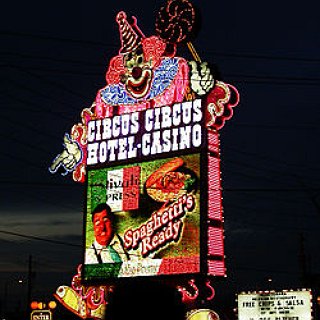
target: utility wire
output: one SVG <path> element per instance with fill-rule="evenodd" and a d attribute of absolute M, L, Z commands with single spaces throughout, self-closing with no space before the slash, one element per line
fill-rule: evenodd
<path fill-rule="evenodd" d="M 7 134 L 1 134 L 0 132 L 0 137 L 7 139 L 5 140 L 10 140 L 14 142 L 19 145 L 22 145 L 23 147 L 27 147 L 36 151 L 39 151 L 43 153 L 47 154 L 47 150 L 44 148 L 38 145 L 30 143 L 26 143 L 21 140 L 21 138 L 16 138 L 11 135 Z"/>
<path fill-rule="evenodd" d="M 38 237 L 37 236 L 27 235 L 19 233 L 2 230 L 0 230 L 0 233 L 13 236 L 20 237 L 32 240 L 42 241 L 60 245 L 70 246 L 75 247 L 82 247 L 82 245 L 75 244 L 61 241 L 50 239 Z"/>
<path fill-rule="evenodd" d="M 254 75 L 234 74 L 225 74 L 226 78 L 234 79 L 233 82 L 239 82 L 253 84 L 263 84 L 267 83 L 276 85 L 277 84 L 307 85 L 320 85 L 320 78 L 298 77 L 281 77 L 265 75 L 261 76 Z M 10 63 L 11 64 L 4 64 L 0 65 L 1 68 L 6 67 L 15 68 L 21 71 L 31 70 L 43 72 L 53 74 L 53 73 L 58 74 L 80 75 L 93 76 L 97 77 L 98 73 L 94 72 L 74 71 L 76 70 L 69 71 L 64 68 L 63 70 L 55 68 L 52 69 L 41 67 L 28 66 L 28 67 Z M 180 80 L 183 80 L 183 78 L 176 78 Z M 249 80 L 253 78 L 255 80 Z M 201 80 L 197 80 L 200 82 Z"/>
<path fill-rule="evenodd" d="M 44 40 L 62 42 L 69 44 L 73 44 L 86 45 L 87 48 L 89 45 L 94 46 L 98 46 L 106 48 L 119 49 L 119 45 L 95 41 L 85 40 L 66 38 L 44 35 L 27 33 L 14 31 L 4 30 L 0 30 L 0 36 L 8 36 L 15 37 L 30 38 Z M 320 62 L 320 58 L 309 58 L 299 57 L 283 56 L 267 55 L 263 55 L 247 53 L 230 53 L 214 51 L 209 50 L 205 50 L 204 53 L 227 57 L 236 58 L 256 59 L 269 60 L 292 61 L 319 63 Z"/>
<path fill-rule="evenodd" d="M 251 151 L 244 151 L 243 149 L 239 149 L 235 147 L 226 146 L 226 148 L 235 152 L 241 154 L 260 159 L 266 161 L 268 161 L 274 164 L 281 164 L 287 167 L 295 167 L 299 169 L 299 170 L 303 169 L 308 168 L 311 170 L 319 170 L 319 168 L 308 167 L 305 163 L 302 168 L 301 164 L 299 164 L 288 162 L 282 159 L 283 158 L 280 159 L 274 158 L 268 154 L 268 156 L 255 153 Z"/>
<path fill-rule="evenodd" d="M 54 68 L 50 68 L 34 66 L 28 66 L 28 67 L 10 63 L 10 65 L 4 64 L 0 64 L 0 68 L 11 66 L 9 67 L 14 68 L 28 70 L 38 71 L 53 74 L 58 74 L 73 75 L 80 76 L 78 75 L 87 76 L 96 76 L 100 74 L 97 72 L 86 72 L 81 69 L 82 70 L 72 70 L 70 71 L 64 68 L 62 69 Z"/>
<path fill-rule="evenodd" d="M 20 88 L 26 91 L 36 95 L 38 97 L 42 97 L 48 100 L 52 103 L 55 102 L 59 105 L 63 105 L 67 107 L 67 108 L 71 110 L 69 111 L 74 110 L 74 107 L 64 101 L 59 101 L 61 100 L 54 98 L 56 97 L 51 97 L 47 94 L 43 94 L 45 93 L 38 90 L 37 90 L 32 87 L 19 83 L 9 78 L 8 81 L 13 85 L 15 89 L 15 93 L 17 88 Z M 33 105 L 37 106 L 38 112 L 43 112 L 44 106 L 47 104 L 39 105 L 34 103 L 34 101 L 30 102 L 17 96 L 17 94 L 13 94 L 6 92 L 6 96 L 7 95 L 12 99 L 19 101 L 24 104 L 29 105 Z M 61 118 L 62 114 L 61 111 L 56 111 L 55 107 L 53 111 L 51 107 L 49 110 L 47 108 L 46 111 L 47 113 Z M 69 120 L 73 120 L 74 119 L 69 116 L 63 115 L 64 118 Z"/>
<path fill-rule="evenodd" d="M 63 42 L 68 44 L 72 44 L 85 45 L 87 49 L 88 45 L 95 46 L 106 47 L 106 44 L 102 42 L 93 41 L 67 38 L 58 37 L 45 35 L 26 33 L 22 32 L 12 31 L 0 30 L 0 36 L 9 36 L 14 37 L 29 38 L 41 40 L 52 41 Z M 111 47 L 118 47 L 115 45 L 108 45 Z"/>
<path fill-rule="evenodd" d="M 230 192 L 292 192 L 294 193 L 296 192 L 307 191 L 303 188 L 223 188 L 223 191 Z M 27 185 L 25 186 L 31 185 L 45 187 L 66 187 L 68 188 L 73 186 L 77 186 L 77 184 L 76 183 L 72 184 L 48 183 L 38 182 L 26 182 L 16 181 L 4 180 L 0 180 L 0 184 L 4 184 L 21 185 Z M 306 190 L 311 191 L 315 191 L 319 192 L 320 188 L 309 188 Z M 215 189 L 210 189 L 213 190 Z"/>
<path fill-rule="evenodd" d="M 242 123 L 236 122 L 231 124 L 234 127 L 239 127 L 242 129 L 240 130 L 247 129 L 256 128 L 256 129 L 277 130 L 282 130 L 280 131 L 287 130 L 305 130 L 303 131 L 310 130 L 318 130 L 320 127 L 316 124 L 311 123 L 309 124 L 302 124 L 296 125 L 292 124 L 292 125 L 285 124 L 281 125 L 275 124 L 265 124 L 259 123 L 261 124 L 253 123 L 255 124 L 249 123 Z M 315 104 L 311 106 L 313 106 L 319 109 L 320 105 Z M 290 108 L 294 107 L 295 106 L 291 105 Z M 288 107 L 284 106 L 282 106 L 286 108 Z"/>
<path fill-rule="evenodd" d="M 28 71 L 23 67 L 16 66 L 14 65 L 9 64 L 5 67 L 7 67 L 18 70 L 19 71 L 23 73 L 27 74 L 32 77 L 40 80 L 41 81 L 51 85 L 67 92 L 79 98 L 80 97 L 86 99 L 88 98 L 81 93 L 78 93 L 59 83 L 48 79 L 35 73 Z"/>
<path fill-rule="evenodd" d="M 248 53 L 230 53 L 205 50 L 204 53 L 218 56 L 234 58 L 249 59 L 267 60 L 282 61 L 302 62 L 311 63 L 320 63 L 320 59 L 318 58 L 311 58 L 297 57 L 285 56 L 267 55 L 263 55 Z"/>
<path fill-rule="evenodd" d="M 79 64 L 82 66 L 86 65 L 87 66 L 99 67 L 99 69 L 105 65 L 101 63 L 95 63 L 90 61 L 78 60 L 62 58 L 58 58 L 40 55 L 35 55 L 22 53 L 14 52 L 1 52 L 0 50 L 0 55 L 9 56 L 9 57 L 16 56 L 21 58 L 38 60 L 42 60 L 71 64 Z"/>
<path fill-rule="evenodd" d="M 28 182 L 19 180 L 13 181 L 15 180 L 0 180 L 0 184 L 7 185 L 18 185 L 26 187 L 29 186 L 46 187 L 56 187 L 63 188 L 78 187 L 83 187 L 83 185 L 79 183 L 75 183 L 75 182 L 68 184 L 70 183 L 56 183 L 58 182 L 47 183 L 38 181 Z"/>
<path fill-rule="evenodd" d="M 307 191 L 303 188 L 223 188 L 223 191 L 232 192 L 286 192 L 294 192 L 292 193 L 298 192 Z M 311 191 L 315 191 L 320 192 L 320 188 L 310 188 L 307 190 Z"/>

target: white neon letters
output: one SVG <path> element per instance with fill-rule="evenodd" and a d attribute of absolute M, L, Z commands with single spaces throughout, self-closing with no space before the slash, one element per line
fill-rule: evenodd
<path fill-rule="evenodd" d="M 139 157 L 147 157 L 153 155 L 195 148 L 199 148 L 202 143 L 202 129 L 201 122 L 203 119 L 203 115 L 201 107 L 201 99 L 181 103 L 177 103 L 172 106 L 166 106 L 115 116 L 111 118 L 97 119 L 88 122 L 87 133 L 88 142 L 87 149 L 87 166 L 130 159 Z"/>

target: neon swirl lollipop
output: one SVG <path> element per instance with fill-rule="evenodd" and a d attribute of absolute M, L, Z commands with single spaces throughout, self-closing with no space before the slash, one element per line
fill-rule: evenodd
<path fill-rule="evenodd" d="M 190 41 L 194 29 L 196 18 L 195 9 L 191 3 L 187 0 L 168 0 L 166 6 L 160 8 L 156 20 L 156 29 L 157 35 L 161 38 L 166 42 L 170 44 L 176 44 L 180 43 L 187 42 L 188 47 L 192 54 L 195 60 L 200 61 L 199 57 Z"/>

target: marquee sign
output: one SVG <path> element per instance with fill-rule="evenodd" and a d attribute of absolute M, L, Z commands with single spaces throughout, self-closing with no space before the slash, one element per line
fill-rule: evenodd
<path fill-rule="evenodd" d="M 118 54 L 110 59 L 106 77 L 106 86 L 99 90 L 91 107 L 83 110 L 81 114 L 81 122 L 73 126 L 70 133 L 65 134 L 63 151 L 54 159 L 49 169 L 52 173 L 59 172 L 64 175 L 70 173 L 75 181 L 86 184 L 86 204 L 84 212 L 85 230 L 83 272 L 83 280 L 101 282 L 110 279 L 141 276 L 176 275 L 195 275 L 222 276 L 226 274 L 224 259 L 223 211 L 221 202 L 220 145 L 219 131 L 233 114 L 233 108 L 239 103 L 239 96 L 235 87 L 218 79 L 207 62 L 202 62 L 190 41 L 196 21 L 195 10 L 188 0 L 169 0 L 159 12 L 156 22 L 156 35 L 147 36 L 139 29 L 136 17 L 129 17 L 123 10 L 116 15 L 120 38 L 120 48 Z M 189 60 L 177 55 L 177 47 L 183 43 L 187 44 L 192 56 Z"/>
<path fill-rule="evenodd" d="M 259 320 L 263 319 L 274 320 L 312 320 L 312 295 L 310 290 L 284 290 L 279 292 L 272 291 L 270 292 L 264 292 L 242 293 L 238 295 L 238 320 Z"/>

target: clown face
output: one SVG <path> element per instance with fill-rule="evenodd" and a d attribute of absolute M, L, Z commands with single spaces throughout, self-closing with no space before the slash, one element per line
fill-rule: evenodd
<path fill-rule="evenodd" d="M 124 65 L 127 71 L 124 78 L 124 83 L 126 87 L 127 92 L 133 97 L 137 99 L 142 98 L 146 96 L 150 89 L 152 79 L 152 75 L 151 62 L 145 61 L 142 50 L 138 49 L 135 51 L 127 53 L 124 57 Z"/>
<path fill-rule="evenodd" d="M 109 244 L 113 236 L 113 229 L 112 222 L 110 218 L 110 213 L 108 213 L 106 209 L 105 209 L 100 212 L 95 213 L 93 219 L 94 232 L 96 241 L 101 245 L 106 246 Z"/>

